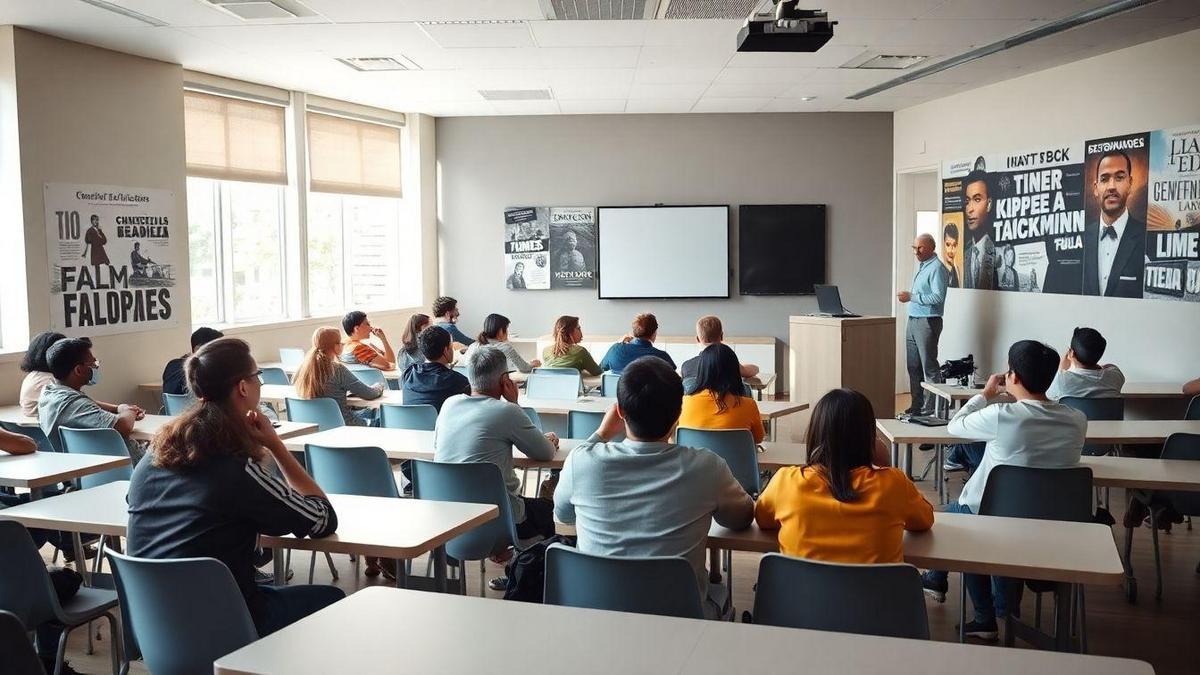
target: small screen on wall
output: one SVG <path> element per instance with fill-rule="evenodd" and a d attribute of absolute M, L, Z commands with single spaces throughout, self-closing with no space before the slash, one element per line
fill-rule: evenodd
<path fill-rule="evenodd" d="M 826 206 L 822 204 L 795 205 L 741 205 L 738 210 L 739 290 L 740 295 L 790 295 L 813 294 L 815 284 L 826 283 Z"/>

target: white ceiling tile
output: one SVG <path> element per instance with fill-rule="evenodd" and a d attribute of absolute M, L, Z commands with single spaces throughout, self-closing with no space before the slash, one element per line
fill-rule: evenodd
<path fill-rule="evenodd" d="M 697 101 L 691 112 L 732 113 L 747 113 L 758 112 L 773 99 L 769 97 L 747 98 L 733 98 L 711 97 L 706 96 Z"/>
<path fill-rule="evenodd" d="M 641 84 L 687 84 L 710 83 L 721 70 L 715 67 L 708 68 L 638 68 L 634 75 L 634 82 Z"/>
<path fill-rule="evenodd" d="M 544 21 L 530 22 L 529 26 L 533 34 L 536 44 L 541 47 L 576 47 L 593 46 L 598 47 L 643 46 L 647 21 L 611 20 L 587 20 L 585 21 Z"/>
<path fill-rule="evenodd" d="M 648 46 L 672 46 L 695 47 L 699 45 L 711 45 L 718 48 L 733 50 L 736 46 L 736 36 L 742 24 L 742 20 L 653 20 L 638 22 L 645 24 L 644 44 Z"/>
<path fill-rule="evenodd" d="M 572 68 L 591 69 L 619 69 L 636 67 L 638 61 L 639 47 L 579 47 L 577 48 L 539 48 L 541 67 L 551 69 L 568 69 Z"/>
<path fill-rule="evenodd" d="M 559 112 L 558 102 L 553 100 L 547 101 L 492 101 L 491 104 L 496 113 L 502 115 L 532 115 L 555 114 Z"/>
<path fill-rule="evenodd" d="M 420 28 L 439 46 L 446 49 L 469 48 L 504 48 L 533 47 L 534 43 L 527 24 L 523 23 L 457 24 L 419 24 Z"/>
<path fill-rule="evenodd" d="M 799 99 L 777 98 L 766 103 L 759 112 L 767 113 L 776 112 L 819 112 L 829 110 L 838 103 L 834 102 L 820 100 L 810 101 L 803 101 Z"/>
<path fill-rule="evenodd" d="M 688 113 L 696 102 L 696 98 L 673 99 L 631 99 L 627 102 L 625 112 L 630 113 Z"/>
<path fill-rule="evenodd" d="M 470 102 L 436 103 L 427 104 L 412 110 L 440 117 L 465 116 L 486 116 L 496 114 L 491 104 L 485 101 L 474 101 Z"/>
<path fill-rule="evenodd" d="M 625 112 L 626 101 L 622 99 L 600 100 L 559 100 L 560 111 L 565 114 L 602 114 L 621 113 Z"/>
<path fill-rule="evenodd" d="M 689 98 L 694 100 L 703 94 L 708 84 L 635 84 L 630 88 L 629 99 L 682 99 Z"/>
<path fill-rule="evenodd" d="M 566 82 L 551 85 L 556 98 L 560 100 L 571 100 L 624 99 L 628 96 L 631 87 L 629 83 L 622 84 L 616 83 L 591 83 L 586 81 L 586 74 L 594 71 L 574 71 L 581 74 L 580 81 L 576 82 Z"/>
<path fill-rule="evenodd" d="M 704 98 L 764 98 L 769 99 L 777 96 L 794 85 L 786 82 L 777 82 L 773 83 L 734 83 L 712 84 L 704 94 Z"/>
<path fill-rule="evenodd" d="M 945 2 L 946 0 L 824 0 L 819 3 L 821 8 L 827 11 L 830 19 L 846 23 L 849 19 L 871 18 L 881 19 L 914 18 L 926 13 Z"/>
<path fill-rule="evenodd" d="M 347 23 L 421 21 L 535 20 L 545 19 L 539 5 L 536 0 L 404 0 L 302 0 L 307 6 L 334 21 Z"/>
<path fill-rule="evenodd" d="M 745 52 L 735 53 L 726 66 L 728 68 L 822 68 L 839 66 L 867 50 L 866 45 L 836 42 L 836 37 L 816 52 L 809 53 L 803 52 L 779 53 L 761 52 Z"/>
<path fill-rule="evenodd" d="M 815 72 L 814 69 L 796 68 L 763 68 L 759 69 L 737 68 L 727 68 L 720 71 L 713 81 L 717 84 L 763 84 L 779 82 L 788 83 L 796 83 L 806 79 Z"/>
<path fill-rule="evenodd" d="M 638 67 L 647 69 L 654 68 L 674 68 L 711 67 L 718 69 L 726 64 L 734 53 L 734 44 L 725 49 L 705 46 L 675 47 L 649 46 L 641 48 Z"/>
<path fill-rule="evenodd" d="M 874 69 L 848 68 L 820 68 L 810 71 L 810 75 L 801 81 L 805 84 L 846 84 L 865 87 L 874 85 L 900 75 L 905 71 Z"/>

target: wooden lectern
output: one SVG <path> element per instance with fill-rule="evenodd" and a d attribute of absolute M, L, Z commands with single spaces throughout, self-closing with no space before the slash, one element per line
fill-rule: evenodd
<path fill-rule="evenodd" d="M 896 367 L 896 334 L 894 317 L 872 317 L 840 318 L 820 316 L 790 316 L 790 389 L 792 401 L 809 403 L 812 407 L 829 389 L 848 388 L 861 392 L 870 400 L 877 418 L 893 417 L 895 411 Z"/>

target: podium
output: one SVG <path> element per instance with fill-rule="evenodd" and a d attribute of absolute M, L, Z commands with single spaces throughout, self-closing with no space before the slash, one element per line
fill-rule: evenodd
<path fill-rule="evenodd" d="M 895 411 L 896 379 L 896 333 L 894 317 L 869 317 L 841 318 L 817 316 L 790 316 L 789 320 L 790 368 L 791 401 L 808 402 L 812 407 L 829 389 L 850 388 L 863 393 L 870 401 L 877 418 L 893 417 Z"/>

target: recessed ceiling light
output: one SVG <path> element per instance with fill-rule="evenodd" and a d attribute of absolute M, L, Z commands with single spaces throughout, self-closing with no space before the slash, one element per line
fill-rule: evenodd
<path fill-rule="evenodd" d="M 817 96 L 803 96 L 802 98 L 801 96 L 801 101 L 808 102 L 815 100 L 816 100 Z"/>

